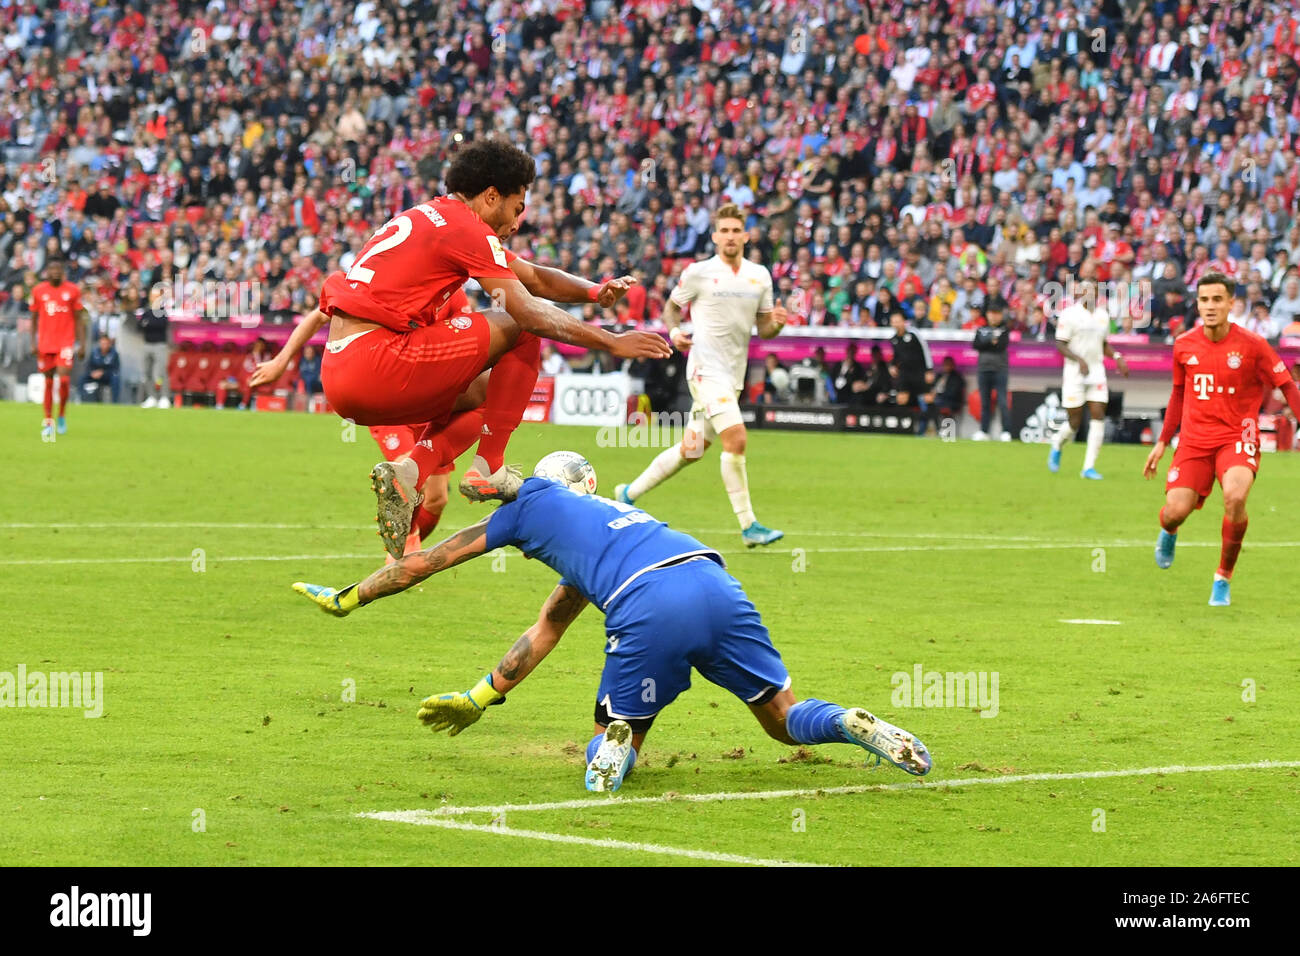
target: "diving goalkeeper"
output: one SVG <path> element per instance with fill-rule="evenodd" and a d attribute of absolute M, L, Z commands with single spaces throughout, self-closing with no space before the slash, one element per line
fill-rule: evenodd
<path fill-rule="evenodd" d="M 595 705 L 595 734 L 587 745 L 585 785 L 591 791 L 618 790 L 657 715 L 689 687 L 692 667 L 745 702 L 769 736 L 785 744 L 845 743 L 858 745 L 909 773 L 922 776 L 931 768 L 931 756 L 919 739 L 860 708 L 846 708 L 817 699 L 795 700 L 790 677 L 756 610 L 736 580 L 727 573 L 720 554 L 635 507 L 591 495 L 596 485 L 594 470 L 579 454 L 553 453 L 522 484 L 516 499 L 499 507 L 489 517 L 429 549 L 414 552 L 342 591 L 300 582 L 292 586 L 331 614 L 342 616 L 377 599 L 403 591 L 434 574 L 506 545 L 513 545 L 562 575 L 535 622 L 519 639 L 493 671 L 466 692 L 431 696 L 423 701 L 418 717 L 435 731 L 461 732 L 529 675 L 556 645 L 569 625 L 590 602 L 606 613 L 606 656 Z"/>

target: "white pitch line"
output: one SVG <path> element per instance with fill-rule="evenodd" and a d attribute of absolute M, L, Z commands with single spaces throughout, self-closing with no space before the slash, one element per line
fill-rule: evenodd
<path fill-rule="evenodd" d="M 1122 621 L 1101 619 L 1058 619 L 1060 623 L 1087 625 L 1122 625 Z"/>
<path fill-rule="evenodd" d="M 1140 776 L 1227 772 L 1263 769 L 1283 769 L 1300 768 L 1300 760 L 1288 761 L 1260 761 L 1252 763 L 1196 766 L 1172 765 L 1174 766 L 1057 773 L 1040 773 L 927 781 L 910 781 L 888 784 L 866 784 L 827 788 L 745 792 L 720 792 L 701 794 L 665 794 L 656 796 L 579 799 L 542 803 L 464 807 L 441 807 L 431 810 L 403 811 L 424 814 L 434 817 L 482 813 L 492 814 L 573 809 L 600 809 L 642 804 L 683 803 L 703 803 L 742 800 L 782 799 L 922 789 L 941 789 L 972 786 L 1135 777 Z"/>
<path fill-rule="evenodd" d="M 167 556 L 163 557 L 36 559 L 10 559 L 0 560 L 0 566 L 37 566 L 94 564 L 99 565 L 120 564 L 179 563 L 191 563 L 196 559 L 192 556 Z M 305 554 L 299 555 L 249 556 L 206 556 L 204 560 L 209 563 L 236 562 L 326 561 L 331 560 L 371 559 L 379 562 L 376 552 L 348 554 L 320 555 Z"/>
<path fill-rule="evenodd" d="M 1100 547 L 1120 549 L 1127 548 L 1151 548 L 1151 542 L 1090 542 L 932 546 L 879 546 L 812 548 L 800 549 L 806 554 L 849 554 L 872 553 L 1020 551 L 1076 550 Z M 185 563 L 194 561 L 192 554 L 183 556 L 52 558 L 28 559 L 0 559 L 0 566 L 25 566 Z M 206 560 L 213 562 L 261 562 L 349 560 L 375 558 L 376 552 L 320 554 L 207 556 Z M 1253 542 L 1251 548 L 1300 548 L 1300 541 L 1292 542 Z M 1183 542 L 1178 547 L 1221 548 L 1220 542 Z M 723 555 L 753 554 L 750 549 L 722 549 L 716 549 Z M 763 554 L 788 556 L 790 551 L 768 548 Z"/>
<path fill-rule="evenodd" d="M 480 825 L 433 818 L 426 810 L 359 813 L 358 817 L 387 821 L 537 840 L 548 842 L 588 846 L 611 850 L 621 850 L 682 857 L 717 862 L 769 867 L 808 867 L 825 865 L 782 860 L 756 858 L 733 854 L 608 839 L 596 839 L 540 831 L 522 830 L 490 825 Z"/>
<path fill-rule="evenodd" d="M 74 530 L 91 529 L 178 529 L 199 528 L 203 529 L 304 530 L 372 530 L 366 526 L 335 524 L 311 524 L 224 522 L 119 522 L 53 523 L 12 522 L 0 524 L 0 529 L 70 529 Z"/>

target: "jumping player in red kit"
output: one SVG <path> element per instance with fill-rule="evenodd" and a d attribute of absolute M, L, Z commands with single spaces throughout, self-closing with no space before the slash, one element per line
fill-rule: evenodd
<path fill-rule="evenodd" d="M 381 227 L 363 247 L 349 271 L 328 276 L 321 291 L 320 311 L 332 319 L 321 372 L 325 395 L 340 415 L 365 426 L 430 422 L 408 459 L 377 464 L 370 475 L 377 496 L 380 533 L 391 556 L 401 557 L 422 488 L 433 475 L 478 440 L 478 455 L 459 488 L 471 500 L 509 499 L 517 490 L 523 476 L 504 465 L 504 449 L 530 398 L 540 365 L 540 336 L 613 353 L 618 358 L 667 357 L 672 351 L 660 336 L 637 331 L 616 335 L 586 324 L 532 295 L 510 267 L 499 236 L 517 223 L 536 172 L 531 156 L 504 142 L 484 139 L 460 150 L 445 177 L 449 194 L 406 210 Z M 493 311 L 443 314 L 447 301 L 471 277 L 493 298 Z M 493 367 L 482 411 L 454 411 L 458 398 L 486 367 Z"/>
<path fill-rule="evenodd" d="M 1144 478 L 1153 477 L 1169 442 L 1181 425 L 1181 435 L 1166 481 L 1166 503 L 1160 513 L 1161 530 L 1155 550 L 1155 560 L 1160 569 L 1172 566 L 1178 528 L 1194 509 L 1201 509 L 1217 477 L 1224 497 L 1221 555 L 1209 602 L 1213 607 L 1230 605 L 1230 581 L 1247 528 L 1246 501 L 1259 467 L 1258 415 L 1267 393 L 1280 387 L 1293 413 L 1300 417 L 1300 392 L 1283 363 L 1263 338 L 1229 322 L 1228 315 L 1236 292 L 1236 281 L 1221 273 L 1208 271 L 1197 284 L 1197 306 L 1201 325 L 1176 338 L 1173 356 L 1173 385 L 1162 433 L 1145 462 Z"/>
<path fill-rule="evenodd" d="M 56 424 L 53 416 L 53 399 L 56 371 L 58 376 L 59 392 L 57 434 L 66 434 L 66 406 L 70 390 L 71 370 L 74 358 L 80 359 L 84 353 L 83 344 L 89 318 L 77 286 L 65 280 L 64 263 L 55 260 L 46 267 L 46 280 L 33 287 L 30 305 L 33 316 L 33 354 L 38 360 L 38 371 L 45 376 L 43 404 L 44 410 L 42 437 L 47 440 L 53 440 Z"/>
<path fill-rule="evenodd" d="M 505 254 L 511 269 L 532 295 L 554 301 L 575 303 L 593 301 L 605 308 L 611 308 L 637 281 L 630 274 L 596 284 L 555 268 L 536 265 L 508 250 Z M 416 549 L 437 525 L 447 501 L 447 477 L 455 462 L 448 462 L 432 470 L 420 488 L 419 503 L 415 506 L 405 546 L 406 553 Z M 253 386 L 274 382 L 286 371 L 289 362 L 330 319 L 317 308 L 306 315 L 274 358 L 259 364 L 249 383 Z M 368 425 L 370 433 L 388 462 L 399 462 L 410 457 L 429 422 L 412 424 Z M 456 401 L 452 412 L 457 413 L 482 408 L 486 395 L 488 372 L 483 372 Z M 439 319 L 471 311 L 465 291 L 457 290 L 437 313 Z M 497 235 L 504 241 L 517 231 L 519 223 L 517 219 Z M 472 429 L 466 426 L 466 431 L 481 431 L 481 414 Z"/>

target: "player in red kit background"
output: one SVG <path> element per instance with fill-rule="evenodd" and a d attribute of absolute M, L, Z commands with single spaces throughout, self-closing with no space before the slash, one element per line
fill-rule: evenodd
<path fill-rule="evenodd" d="M 651 333 L 629 332 L 616 335 L 585 323 L 532 295 L 511 269 L 498 234 L 513 227 L 524 211 L 527 190 L 536 175 L 532 157 L 501 140 L 483 140 L 459 150 L 445 178 L 449 194 L 399 213 L 370 238 L 347 273 L 333 273 L 323 284 L 319 309 L 332 318 L 321 380 L 330 403 L 341 416 L 369 426 L 428 420 L 430 424 L 409 457 L 397 463 L 381 462 L 371 472 L 381 536 L 390 555 L 401 557 L 423 484 L 477 440 L 478 454 L 459 487 L 471 500 L 510 499 L 522 482 L 522 475 L 504 465 L 504 450 L 529 401 L 540 366 L 540 336 L 590 348 L 605 349 L 620 358 L 659 358 L 672 353 L 662 338 Z M 442 308 L 468 278 L 474 278 L 493 299 L 493 311 L 440 315 Z M 454 411 L 456 398 L 487 367 L 494 368 L 480 415 Z"/>
<path fill-rule="evenodd" d="M 66 434 L 66 406 L 69 393 L 73 361 L 84 356 L 84 341 L 89 324 L 89 315 L 82 302 L 80 291 L 76 285 L 66 281 L 63 263 L 56 260 L 47 265 L 46 280 L 33 288 L 30 303 L 33 319 L 34 354 L 38 361 L 38 369 L 45 377 L 42 435 L 47 441 L 53 437 L 56 425 L 53 415 L 53 392 L 57 372 L 59 391 L 57 434 Z"/>
<path fill-rule="evenodd" d="M 1218 607 L 1230 605 L 1230 581 L 1247 528 L 1246 502 L 1259 466 L 1258 416 L 1266 396 L 1277 386 L 1293 412 L 1300 417 L 1300 391 L 1276 353 L 1263 338 L 1228 321 L 1237 283 L 1222 272 L 1206 272 L 1197 284 L 1197 309 L 1202 324 L 1175 339 L 1173 358 L 1173 385 L 1162 433 L 1149 455 L 1143 473 L 1148 480 L 1154 475 L 1169 442 L 1181 425 L 1181 435 L 1166 481 L 1166 503 L 1160 513 L 1161 532 L 1155 550 L 1156 564 L 1163 569 L 1172 565 L 1178 528 L 1194 509 L 1201 508 L 1217 477 L 1223 493 L 1225 514 L 1221 524 L 1222 546 L 1209 604 Z"/>

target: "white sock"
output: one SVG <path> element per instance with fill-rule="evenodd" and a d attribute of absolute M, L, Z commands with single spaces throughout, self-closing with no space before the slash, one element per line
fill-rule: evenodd
<path fill-rule="evenodd" d="M 1052 441 L 1052 447 L 1058 451 L 1062 450 L 1067 444 L 1073 440 L 1076 434 L 1075 430 L 1066 422 L 1057 432 Z"/>
<path fill-rule="evenodd" d="M 1086 471 L 1095 467 L 1099 452 L 1104 440 L 1104 421 L 1094 419 L 1090 423 L 1086 441 L 1086 452 L 1083 470 Z"/>
<path fill-rule="evenodd" d="M 745 456 L 724 452 L 720 455 L 720 468 L 724 486 L 742 530 L 747 528 L 756 521 L 751 505 L 747 479 L 746 460 Z"/>
<path fill-rule="evenodd" d="M 660 453 L 643 472 L 628 485 L 627 496 L 634 501 L 659 484 L 676 473 L 687 464 L 687 459 L 682 456 L 679 442 Z"/>

